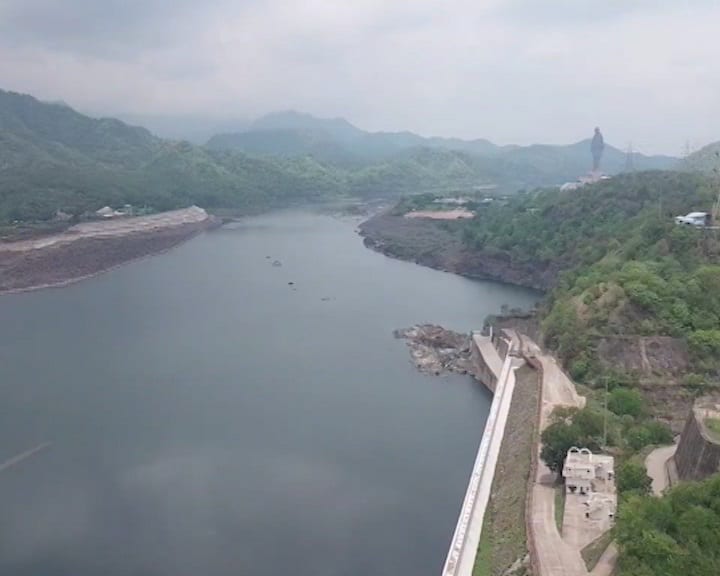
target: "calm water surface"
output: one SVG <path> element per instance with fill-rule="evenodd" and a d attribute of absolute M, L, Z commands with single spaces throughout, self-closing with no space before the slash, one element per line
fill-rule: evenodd
<path fill-rule="evenodd" d="M 285 213 L 255 218 L 202 236 L 165 255 L 151 258 L 67 288 L 0 297 L 0 463 L 46 441 L 51 447 L 0 473 L 0 573 L 16 576 L 238 575 L 259 576 L 436 576 L 442 566 L 490 402 L 489 395 L 467 377 L 424 377 L 412 367 L 404 342 L 393 339 L 392 329 L 428 321 L 465 331 L 480 327 L 485 316 L 505 304 L 523 306 L 534 302 L 535 294 L 494 283 L 472 281 L 386 258 L 364 248 L 352 222 L 308 213 Z"/>

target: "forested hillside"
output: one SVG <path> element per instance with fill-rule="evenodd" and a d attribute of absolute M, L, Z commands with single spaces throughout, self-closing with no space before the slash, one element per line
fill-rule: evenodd
<path fill-rule="evenodd" d="M 569 145 L 498 146 L 485 139 L 464 140 L 456 138 L 426 138 L 410 132 L 367 132 L 359 129 L 343 119 L 324 119 L 294 112 L 286 112 L 269 115 L 255 122 L 245 131 L 214 136 L 208 143 L 209 148 L 241 151 L 252 154 L 280 156 L 297 156 L 310 155 L 322 161 L 341 166 L 356 168 L 378 163 L 391 162 L 422 149 L 430 149 L 439 154 L 446 152 L 461 153 L 477 161 L 495 161 L 491 175 L 494 183 L 501 185 L 519 185 L 528 188 L 571 181 L 586 173 L 590 167 L 590 141 L 586 140 Z M 646 156 L 635 152 L 632 158 L 635 168 L 642 170 L 674 168 L 678 160 L 665 156 Z M 603 160 L 603 169 L 606 173 L 615 174 L 626 169 L 627 157 L 625 152 L 607 145 Z"/>
<path fill-rule="evenodd" d="M 720 476 L 717 475 L 703 482 L 682 484 L 674 488 L 663 498 L 648 496 L 634 496 L 620 507 L 617 530 L 617 538 L 621 553 L 618 573 L 629 576 L 679 576 L 683 575 L 710 576 L 720 574 Z"/>
<path fill-rule="evenodd" d="M 720 142 L 715 142 L 705 146 L 689 155 L 684 159 L 682 164 L 685 169 L 709 173 L 717 173 L 720 169 Z"/>
<path fill-rule="evenodd" d="M 577 378 L 593 383 L 606 374 L 597 363 L 596 346 L 598 337 L 612 335 L 672 336 L 685 339 L 692 355 L 695 371 L 715 375 L 716 356 L 720 351 L 720 245 L 717 231 L 675 225 L 674 216 L 696 210 L 710 211 L 718 191 L 703 175 L 667 172 L 649 172 L 624 175 L 575 191 L 547 190 L 510 199 L 507 204 L 480 210 L 478 218 L 463 225 L 462 234 L 466 244 L 476 250 L 504 252 L 513 262 L 544 266 L 553 265 L 564 271 L 549 299 L 543 325 L 547 344 L 556 350 Z"/>
<path fill-rule="evenodd" d="M 366 134 L 341 120 L 322 121 L 321 128 L 331 139 L 321 136 L 315 119 L 291 115 L 290 127 L 281 129 L 287 153 L 279 156 L 248 155 L 236 150 L 200 146 L 157 138 L 146 130 L 111 119 L 94 119 L 80 114 L 63 104 L 46 104 L 29 96 L 0 91 L 0 222 L 50 220 L 60 211 L 77 217 L 107 204 L 116 207 L 127 203 L 163 210 L 197 203 L 208 209 L 254 210 L 343 195 L 385 197 L 423 192 L 454 193 L 471 191 L 482 185 L 500 184 L 508 192 L 525 187 L 529 182 L 548 183 L 548 174 L 526 162 L 480 156 L 465 151 L 434 147 L 409 147 L 404 144 L 419 141 L 415 135 Z M 277 127 L 288 124 L 287 114 L 259 122 L 252 136 L 258 146 L 276 146 Z M 364 142 L 377 158 L 361 160 L 335 144 L 339 141 Z M 305 153 L 310 144 L 314 154 Z"/>
<path fill-rule="evenodd" d="M 74 215 L 96 210 L 106 204 L 117 206 L 125 204 L 144 205 L 161 210 L 197 203 L 211 209 L 221 207 L 244 209 L 282 205 L 299 200 L 337 194 L 344 189 L 343 175 L 328 170 L 312 159 L 270 160 L 249 157 L 236 153 L 213 151 L 186 143 L 161 140 L 142 128 L 132 127 L 113 119 L 91 119 L 63 105 L 42 103 L 29 96 L 0 91 L 0 221 L 48 220 L 59 210 Z"/>

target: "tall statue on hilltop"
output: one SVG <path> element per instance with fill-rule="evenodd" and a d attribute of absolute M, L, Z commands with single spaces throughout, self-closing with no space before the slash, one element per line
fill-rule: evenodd
<path fill-rule="evenodd" d="M 593 158 L 593 172 L 599 171 L 601 158 L 603 153 L 604 147 L 604 140 L 601 132 L 600 131 L 599 127 L 596 127 L 594 131 L 594 135 L 592 139 L 591 146 L 591 151 Z"/>

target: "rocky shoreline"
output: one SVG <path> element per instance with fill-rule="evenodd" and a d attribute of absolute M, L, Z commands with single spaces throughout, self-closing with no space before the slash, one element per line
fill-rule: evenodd
<path fill-rule="evenodd" d="M 474 375 L 474 368 L 471 356 L 471 338 L 469 334 L 462 334 L 431 324 L 423 324 L 404 329 L 394 330 L 394 337 L 406 340 L 413 362 L 419 371 L 429 374 L 438 375 L 448 372 Z"/>
<path fill-rule="evenodd" d="M 139 259 L 164 252 L 188 240 L 203 231 L 221 225 L 220 220 L 205 213 L 196 212 L 190 215 L 185 211 L 177 211 L 166 215 L 125 220 L 118 226 L 119 221 L 94 224 L 92 229 L 71 229 L 58 235 L 36 238 L 31 241 L 11 242 L 0 245 L 0 294 L 4 294 L 53 287 L 59 287 L 91 277 Z"/>
<path fill-rule="evenodd" d="M 463 243 L 460 234 L 453 231 L 453 223 L 419 219 L 410 219 L 384 212 L 370 218 L 360 225 L 359 232 L 367 247 L 393 258 L 409 261 L 443 271 L 454 273 L 474 279 L 493 280 L 546 292 L 555 285 L 560 269 L 552 265 L 530 262 L 520 264 L 512 261 L 508 253 L 468 250 Z"/>

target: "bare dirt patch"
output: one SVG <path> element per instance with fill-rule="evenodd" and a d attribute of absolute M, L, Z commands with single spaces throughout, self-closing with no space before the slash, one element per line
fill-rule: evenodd
<path fill-rule="evenodd" d="M 475 216 L 474 212 L 464 209 L 458 209 L 454 210 L 437 211 L 425 210 L 421 210 L 409 212 L 404 215 L 405 218 L 418 218 L 438 220 L 446 220 L 469 219 Z"/>

